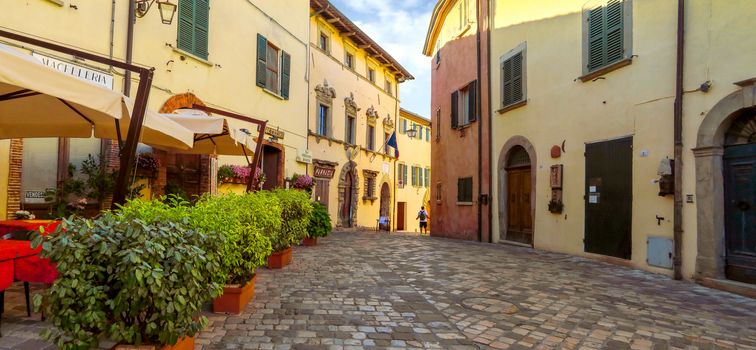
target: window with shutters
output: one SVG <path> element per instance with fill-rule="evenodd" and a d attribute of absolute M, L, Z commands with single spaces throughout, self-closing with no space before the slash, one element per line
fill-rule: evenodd
<path fill-rule="evenodd" d="M 501 100 L 499 114 L 525 104 L 527 100 L 526 87 L 527 83 L 526 76 L 526 43 L 522 43 L 517 47 L 501 57 L 500 62 L 501 96 Z"/>
<path fill-rule="evenodd" d="M 457 91 L 453 92 L 451 96 L 451 123 L 453 129 L 461 128 L 466 126 L 477 120 L 477 81 L 473 81 L 466 86 Z"/>
<path fill-rule="evenodd" d="M 347 112 L 346 117 L 346 123 L 345 137 L 344 141 L 349 144 L 356 144 L 356 117 L 354 114 Z"/>
<path fill-rule="evenodd" d="M 263 35 L 257 34 L 257 56 L 256 85 L 281 98 L 289 100 L 289 93 L 291 60 L 290 55 L 269 41 Z"/>
<path fill-rule="evenodd" d="M 318 134 L 324 136 L 330 136 L 329 129 L 330 131 L 330 122 L 331 118 L 330 113 L 330 106 L 326 105 L 322 103 L 318 103 L 318 108 L 317 123 L 316 128 Z"/>
<path fill-rule="evenodd" d="M 595 72 L 604 73 L 630 63 L 632 52 L 632 0 L 594 0 L 583 8 L 583 74 L 588 75 Z M 594 77 L 587 76 L 584 81 Z"/>
<path fill-rule="evenodd" d="M 353 70 L 355 69 L 354 54 L 350 53 L 351 52 L 346 52 L 345 57 L 345 64 L 348 68 Z"/>
<path fill-rule="evenodd" d="M 390 80 L 386 79 L 385 82 L 385 92 L 389 95 L 393 96 L 393 86 Z"/>
<path fill-rule="evenodd" d="M 375 83 L 376 79 L 375 74 L 375 69 L 370 67 L 368 69 L 367 76 L 369 81 L 373 83 Z"/>
<path fill-rule="evenodd" d="M 209 0 L 180 0 L 178 7 L 178 26 L 177 45 L 178 49 L 203 60 L 208 60 L 209 10 Z"/>
<path fill-rule="evenodd" d="M 428 188 L 430 183 L 430 168 L 426 167 L 425 170 L 425 178 L 424 187 Z"/>
<path fill-rule="evenodd" d="M 327 53 L 330 53 L 330 38 L 325 32 L 321 31 L 319 36 L 318 47 L 323 51 Z"/>
<path fill-rule="evenodd" d="M 404 163 L 400 163 L 397 165 L 397 169 L 398 187 L 400 188 L 404 188 L 407 183 L 408 174 L 407 173 L 407 167 Z"/>
<path fill-rule="evenodd" d="M 464 178 L 458 178 L 458 187 L 457 204 L 472 204 L 472 185 L 473 181 L 472 177 L 468 177 Z"/>

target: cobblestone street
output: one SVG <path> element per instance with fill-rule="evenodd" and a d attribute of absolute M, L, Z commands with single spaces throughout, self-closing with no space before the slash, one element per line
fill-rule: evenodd
<path fill-rule="evenodd" d="M 259 269 L 255 298 L 243 315 L 227 317 L 210 314 L 211 326 L 197 338 L 201 349 L 320 349 L 346 349 L 368 347 L 469 349 L 484 348 L 509 349 L 756 349 L 756 300 L 749 299 L 656 275 L 576 257 L 516 247 L 456 241 L 416 236 L 369 233 L 335 233 L 315 247 L 296 247 L 293 265 L 281 270 Z"/>

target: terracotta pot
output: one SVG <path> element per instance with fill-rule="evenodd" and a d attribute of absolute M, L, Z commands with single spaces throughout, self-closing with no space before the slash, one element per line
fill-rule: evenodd
<path fill-rule="evenodd" d="M 306 246 L 313 246 L 317 245 L 317 237 L 311 237 L 313 238 L 308 237 L 303 239 L 303 245 Z"/>
<path fill-rule="evenodd" d="M 254 296 L 254 290 L 256 278 L 256 274 L 247 284 L 241 287 L 225 286 L 224 289 L 223 294 L 213 300 L 213 312 L 217 313 L 240 314 L 245 308 L 248 303 Z"/>
<path fill-rule="evenodd" d="M 129 345 L 119 344 L 113 347 L 111 350 L 194 350 L 195 338 L 193 337 L 186 337 L 181 339 L 174 345 L 166 345 L 162 346 L 150 345 Z"/>
<path fill-rule="evenodd" d="M 272 255 L 268 257 L 268 268 L 273 269 L 278 269 L 282 268 L 291 263 L 292 259 L 292 248 L 290 247 L 285 250 L 273 253 Z"/>

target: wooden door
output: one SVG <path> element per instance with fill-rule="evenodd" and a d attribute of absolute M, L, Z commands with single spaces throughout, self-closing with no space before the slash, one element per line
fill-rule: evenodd
<path fill-rule="evenodd" d="M 263 165 L 262 169 L 265 176 L 265 181 L 263 185 L 263 190 L 269 190 L 277 188 L 283 185 L 280 181 L 281 155 L 281 151 L 274 147 L 264 146 L 262 165 Z"/>
<path fill-rule="evenodd" d="M 745 144 L 747 145 L 730 146 L 725 149 L 724 160 L 725 204 L 726 275 L 730 279 L 750 283 L 756 283 L 756 144 Z"/>
<path fill-rule="evenodd" d="M 174 154 L 169 159 L 167 167 L 167 175 L 166 192 L 187 196 L 186 200 L 201 195 L 200 189 L 201 171 L 201 155 L 183 154 Z"/>
<path fill-rule="evenodd" d="M 505 237 L 506 240 L 525 244 L 532 245 L 533 239 L 531 208 L 531 171 L 529 166 L 523 167 L 507 169 L 507 229 Z"/>
<path fill-rule="evenodd" d="M 315 187 L 315 201 L 320 203 L 327 207 L 328 207 L 329 203 L 330 179 L 322 179 L 316 178 L 315 181 L 316 186 Z"/>
<path fill-rule="evenodd" d="M 397 231 L 401 231 L 406 230 L 406 224 L 405 226 L 406 216 L 406 202 L 397 202 L 397 218 L 396 229 Z"/>
<path fill-rule="evenodd" d="M 344 198 L 341 206 L 340 213 L 342 221 L 344 227 L 352 227 L 352 212 L 353 192 L 352 194 L 354 183 L 353 174 L 350 172 L 348 172 L 345 177 Z"/>
<path fill-rule="evenodd" d="M 631 259 L 632 230 L 632 137 L 596 143 L 586 144 L 585 224 L 585 251 L 625 259 Z"/>

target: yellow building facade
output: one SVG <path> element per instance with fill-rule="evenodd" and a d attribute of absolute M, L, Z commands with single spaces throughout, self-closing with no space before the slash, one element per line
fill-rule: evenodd
<path fill-rule="evenodd" d="M 163 24 L 156 5 L 134 23 L 133 60 L 135 64 L 156 68 L 147 108 L 165 113 L 198 105 L 209 106 L 268 121 L 262 161 L 267 187 L 282 187 L 285 179 L 295 173 L 305 173 L 308 167 L 299 156 L 307 151 L 308 90 L 309 10 L 308 0 L 291 0 L 283 7 L 277 2 L 177 0 L 178 9 L 170 25 Z M 129 0 L 77 2 L 44 0 L 24 2 L 6 0 L 2 3 L 6 9 L 0 13 L 0 25 L 5 29 L 121 60 L 126 60 Z M 94 139 L 87 140 L 25 139 L 22 159 L 15 159 L 8 140 L 0 142 L 1 165 L 12 169 L 0 168 L 0 180 L 12 177 L 14 162 L 21 162 L 21 189 L 2 192 L 9 194 L 0 203 L 9 203 L 3 213 L 41 205 L 37 193 L 54 186 L 62 178 L 61 164 L 80 162 L 87 155 L 110 151 L 109 143 Z M 190 194 L 216 191 L 215 172 L 219 164 L 247 165 L 244 157 L 179 155 L 154 149 L 164 166 L 152 183 L 153 193 L 162 194 L 170 183 L 185 187 Z M 78 69 L 86 69 L 103 78 L 113 90 L 123 91 L 125 72 L 69 56 L 5 42 L 23 51 Z M 230 126 L 255 132 L 258 128 L 253 124 L 229 119 Z M 135 95 L 137 83 L 134 79 L 130 93 Z"/>
<path fill-rule="evenodd" d="M 397 172 L 397 182 L 395 219 L 397 231 L 404 231 L 419 232 L 419 227 L 417 215 L 423 206 L 431 216 L 433 215 L 430 204 L 431 192 L 430 180 L 431 170 L 430 154 L 431 150 L 431 124 L 428 119 L 404 109 L 400 109 L 400 114 L 397 124 L 397 140 L 400 151 L 400 155 L 396 162 Z"/>
<path fill-rule="evenodd" d="M 309 138 L 309 156 L 312 162 L 308 172 L 315 179 L 314 199 L 327 206 L 335 227 L 348 228 L 377 228 L 381 217 L 386 226 L 393 222 L 392 216 L 396 195 L 395 155 L 393 148 L 383 146 L 394 132 L 400 109 L 399 84 L 412 77 L 402 66 L 328 1 L 311 0 L 309 48 L 309 119 L 307 123 Z"/>
<path fill-rule="evenodd" d="M 756 15 L 756 3 L 745 0 L 721 1 L 685 1 L 681 131 L 682 165 L 669 162 L 675 158 L 674 129 L 675 115 L 678 1 L 658 0 L 591 1 L 493 0 L 490 20 L 491 34 L 490 42 L 493 175 L 493 241 L 523 243 L 536 248 L 604 259 L 671 276 L 675 275 L 675 259 L 679 259 L 678 272 L 685 279 L 744 279 L 734 272 L 740 266 L 756 267 L 733 252 L 726 222 L 740 209 L 727 207 L 734 190 L 750 188 L 728 183 L 728 153 L 747 142 L 723 136 L 747 134 L 741 125 L 752 125 L 756 119 L 748 112 L 754 104 L 753 76 L 756 69 L 756 41 L 748 19 Z M 676 166 L 681 166 L 682 183 L 677 184 L 681 199 L 680 236 L 675 243 L 674 189 L 667 186 Z M 756 173 L 744 174 L 746 181 L 756 181 Z"/>

